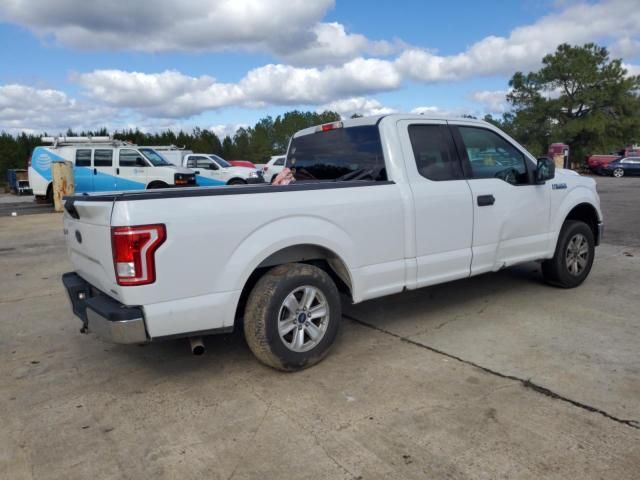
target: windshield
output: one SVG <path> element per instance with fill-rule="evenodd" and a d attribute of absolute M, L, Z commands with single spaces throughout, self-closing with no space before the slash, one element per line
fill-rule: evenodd
<path fill-rule="evenodd" d="M 150 148 L 140 148 L 139 151 L 151 162 L 153 166 L 165 166 L 172 165 L 166 161 L 163 157 L 154 150 Z"/>
<path fill-rule="evenodd" d="M 208 156 L 217 162 L 222 168 L 229 168 L 233 166 L 230 164 L 225 160 L 218 156 L 214 154 L 212 154 Z"/>
<path fill-rule="evenodd" d="M 367 178 L 378 181 L 386 180 L 385 166 L 378 127 L 373 125 L 337 129 L 296 137 L 292 140 L 286 163 L 290 168 L 294 169 L 295 180 L 331 180 L 362 179 Z"/>

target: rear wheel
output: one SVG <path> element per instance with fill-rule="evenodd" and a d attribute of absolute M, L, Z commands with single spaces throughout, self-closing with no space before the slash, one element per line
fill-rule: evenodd
<path fill-rule="evenodd" d="M 563 288 L 573 288 L 582 284 L 590 272 L 593 263 L 595 252 L 595 246 L 594 235 L 590 227 L 583 221 L 567 220 L 560 233 L 555 253 L 553 258 L 542 263 L 542 270 L 545 281 L 549 284 Z"/>
<path fill-rule="evenodd" d="M 623 177 L 625 172 L 624 171 L 622 168 L 615 168 L 613 172 L 613 176 L 617 178 Z"/>
<path fill-rule="evenodd" d="M 341 308 L 339 294 L 335 284 L 326 272 L 312 265 L 294 263 L 279 266 L 272 269 L 260 278 L 248 298 L 244 320 L 244 331 L 247 342 L 252 351 L 261 362 L 276 369 L 284 371 L 295 371 L 309 367 L 317 363 L 326 356 L 337 335 L 341 316 Z"/>

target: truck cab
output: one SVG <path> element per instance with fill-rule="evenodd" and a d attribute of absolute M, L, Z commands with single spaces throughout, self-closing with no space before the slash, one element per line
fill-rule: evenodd
<path fill-rule="evenodd" d="M 70 161 L 74 166 L 74 182 L 75 192 L 80 193 L 111 191 L 136 190 L 177 186 L 195 186 L 195 175 L 187 169 L 173 165 L 167 161 L 152 148 L 139 146 L 105 137 L 44 137 L 41 143 L 50 143 L 51 145 L 35 147 L 29 166 L 29 179 L 34 195 L 51 199 L 52 191 L 51 162 Z"/>

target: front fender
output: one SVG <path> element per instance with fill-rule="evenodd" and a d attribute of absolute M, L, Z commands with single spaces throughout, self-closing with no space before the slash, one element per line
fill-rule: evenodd
<path fill-rule="evenodd" d="M 313 245 L 325 248 L 336 254 L 345 264 L 353 281 L 352 269 L 357 267 L 352 252 L 356 252 L 356 246 L 352 238 L 341 228 L 327 219 L 321 217 L 306 215 L 284 217 L 259 226 L 243 239 L 234 250 L 217 278 L 218 279 L 213 291 L 228 290 L 230 285 L 235 290 L 240 290 L 244 287 L 252 272 L 266 259 L 271 255 L 285 248 L 300 245 Z"/>
<path fill-rule="evenodd" d="M 580 185 L 575 187 L 570 191 L 566 195 L 559 203 L 552 208 L 552 214 L 550 222 L 550 230 L 552 234 L 552 249 L 555 250 L 555 246 L 561 229 L 564 222 L 571 211 L 577 206 L 581 204 L 590 204 L 595 210 L 598 217 L 598 221 L 602 221 L 603 218 L 599 198 L 595 190 L 584 185 Z"/>

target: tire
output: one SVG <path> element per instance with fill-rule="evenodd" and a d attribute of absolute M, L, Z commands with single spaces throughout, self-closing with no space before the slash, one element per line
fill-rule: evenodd
<path fill-rule="evenodd" d="M 292 263 L 275 267 L 262 276 L 249 295 L 244 316 L 244 331 L 247 342 L 252 352 L 263 363 L 280 371 L 295 371 L 304 369 L 316 364 L 326 356 L 337 335 L 341 318 L 341 306 L 339 294 L 335 284 L 327 273 L 315 266 L 297 263 Z M 314 295 L 310 302 L 306 302 L 306 310 L 301 310 L 305 295 Z M 323 304 L 325 316 L 307 317 L 308 312 L 322 312 Z M 315 341 L 312 335 L 317 335 Z"/>
<path fill-rule="evenodd" d="M 617 168 L 613 170 L 612 175 L 617 178 L 619 178 L 623 177 L 625 173 L 623 168 Z"/>
<path fill-rule="evenodd" d="M 594 260 L 595 252 L 595 246 L 594 235 L 590 227 L 582 221 L 566 220 L 559 235 L 554 258 L 542 262 L 542 270 L 545 281 L 550 284 L 562 288 L 573 288 L 581 285 L 589 274 Z"/>
<path fill-rule="evenodd" d="M 53 193 L 53 187 L 52 183 L 48 185 L 45 198 L 46 198 L 46 203 L 53 204 L 54 204 Z"/>
<path fill-rule="evenodd" d="M 243 180 L 238 178 L 235 178 L 228 181 L 227 185 L 242 185 L 247 183 L 247 182 Z"/>
<path fill-rule="evenodd" d="M 157 181 L 153 181 L 155 182 L 151 182 L 147 187 L 147 189 L 152 189 L 169 188 L 169 185 L 163 182 Z"/>

